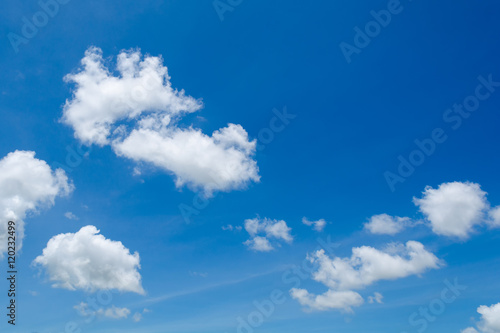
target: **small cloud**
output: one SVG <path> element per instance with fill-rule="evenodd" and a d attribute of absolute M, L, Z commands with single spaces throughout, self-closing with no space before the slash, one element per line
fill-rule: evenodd
<path fill-rule="evenodd" d="M 138 312 L 136 312 L 133 316 L 132 318 L 134 322 L 140 322 L 142 319 L 142 314 Z"/>
<path fill-rule="evenodd" d="M 280 246 L 278 241 L 282 240 L 289 244 L 293 243 L 293 237 L 291 234 L 291 228 L 288 227 L 285 221 L 281 220 L 274 220 L 266 218 L 255 217 L 257 218 L 245 220 L 245 229 L 252 238 L 243 243 L 251 249 L 260 252 L 268 252 L 274 249 L 274 246 L 271 244 L 270 239 L 274 239 L 274 243 Z"/>
<path fill-rule="evenodd" d="M 33 296 L 37 296 L 40 294 L 36 291 L 28 291 L 29 294 Z"/>
<path fill-rule="evenodd" d="M 206 278 L 208 275 L 208 273 L 196 272 L 190 271 L 189 274 L 190 275 L 192 276 Z"/>
<path fill-rule="evenodd" d="M 368 299 L 368 303 L 373 304 L 373 303 L 377 303 L 382 304 L 383 295 L 377 292 L 375 292 L 373 296 L 369 296 Z"/>
<path fill-rule="evenodd" d="M 79 220 L 79 219 L 76 215 L 71 212 L 67 212 L 63 215 L 67 218 L 71 220 Z"/>
<path fill-rule="evenodd" d="M 312 226 L 315 231 L 322 232 L 323 230 L 326 225 L 326 221 L 324 219 L 320 219 L 316 221 L 310 221 L 305 217 L 302 218 L 302 223 L 308 226 Z"/>
<path fill-rule="evenodd" d="M 229 224 L 225 226 L 222 226 L 222 230 L 227 231 L 233 231 L 233 230 L 237 231 L 241 231 L 242 229 L 242 227 L 240 226 L 234 226 L 230 224 Z"/>

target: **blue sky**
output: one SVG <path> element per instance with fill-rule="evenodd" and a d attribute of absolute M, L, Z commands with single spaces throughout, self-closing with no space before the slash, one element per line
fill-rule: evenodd
<path fill-rule="evenodd" d="M 500 312 L 499 254 L 499 219 L 494 208 L 500 205 L 499 153 L 500 88 L 484 81 L 500 82 L 500 54 L 497 13 L 500 5 L 494 1 L 471 2 L 377 1 L 303 3 L 298 1 L 67 1 L 24 43 L 11 43 L 13 33 L 23 38 L 22 27 L 43 9 L 37 1 L 3 1 L 1 5 L 0 158 L 18 167 L 19 195 L 9 190 L 9 164 L 1 165 L 0 208 L 13 211 L 25 224 L 25 235 L 18 259 L 17 327 L 9 325 L 2 309 L 2 330 L 45 333 L 76 332 L 246 332 L 238 318 L 244 320 L 253 332 L 459 332 L 469 327 L 480 332 L 497 332 L 491 317 Z M 150 109 L 143 100 L 133 107 L 142 112 L 165 112 L 172 117 L 159 136 L 203 134 L 209 148 L 187 152 L 182 136 L 172 141 L 171 150 L 131 140 L 131 131 L 141 128 L 134 115 L 112 120 L 112 131 L 122 124 L 126 135 L 111 133 L 104 144 L 79 122 L 96 109 L 99 115 L 112 111 L 110 92 L 62 78 L 80 73 L 91 83 L 94 78 L 80 66 L 86 52 L 102 56 L 110 79 L 124 82 L 116 67 L 118 54 L 138 55 L 141 61 L 161 56 L 173 88 L 186 91 L 183 97 L 158 89 L 158 94 L 196 103 L 177 114 L 160 102 Z M 46 264 L 33 263 L 57 234 L 77 234 L 84 226 L 95 226 L 106 239 L 101 248 L 112 247 L 128 260 L 137 252 L 141 262 L 125 272 L 141 274 L 139 285 L 115 288 L 93 281 L 90 272 L 81 288 L 53 287 L 54 272 L 66 269 L 64 248 L 55 246 L 58 257 L 46 257 Z M 342 274 L 325 282 L 313 277 L 319 266 L 299 274 L 293 272 L 324 246 L 329 259 L 350 258 L 355 247 L 408 260 L 407 241 L 419 242 L 432 257 L 418 267 L 410 261 L 397 277 L 385 278 L 356 266 L 363 282 L 357 287 Z M 341 42 L 355 46 L 356 27 L 362 29 L 375 18 L 370 12 L 393 9 L 390 22 L 347 59 L 341 50 Z M 323 308 L 309 298 L 289 294 L 294 287 L 316 296 L 328 291 L 360 293 L 365 303 Z M 37 193 L 36 210 L 9 207 L 13 195 L 25 196 L 42 177 L 31 166 L 42 168 L 54 193 Z M 432 320 L 411 316 L 441 299 L 442 291 L 456 280 L 467 287 Z M 113 300 L 97 303 L 94 316 L 85 316 L 73 307 L 101 296 L 110 288 Z M 230 171 L 227 179 L 219 178 L 214 191 L 205 176 L 206 168 L 222 178 L 221 168 L 232 162 L 246 170 Z M 268 316 L 254 304 L 269 304 L 275 289 L 284 294 Z M 448 109 L 467 101 L 480 103 L 465 117 Z M 441 139 L 427 156 L 421 153 L 415 141 L 426 142 L 435 135 Z M 411 156 L 424 159 L 404 176 L 399 172 L 401 158 L 408 162 Z M 235 130 L 228 135 L 213 144 L 210 134 L 225 128 Z M 301 221 L 303 217 L 327 223 L 319 232 Z M 98 255 L 84 252 L 78 254 L 94 268 Z M 120 99 L 132 95 L 126 84 L 115 87 Z M 384 229 L 366 227 L 383 213 Z M 55 184 L 55 169 L 63 167 L 67 179 Z M 247 321 L 257 312 L 264 319 L 255 326 Z M 179 207 L 197 209 L 188 219 Z M 16 151 L 34 151 L 37 155 L 9 155 Z M 405 181 L 387 182 L 388 172 Z M 384 296 L 381 301 L 368 302 L 376 292 Z M 253 234 L 249 226 L 251 218 L 259 225 Z M 207 158 L 199 169 L 189 169 L 203 158 Z M 276 116 L 289 113 L 289 119 L 276 121 Z M 115 269 L 120 261 L 110 258 L 108 262 Z M 111 241 L 120 241 L 129 254 Z M 0 263 L 3 272 L 7 265 L 5 256 Z M 255 236 L 266 244 L 256 247 Z M 417 206 L 413 197 L 425 200 Z M 340 282 L 351 287 L 332 287 Z"/>

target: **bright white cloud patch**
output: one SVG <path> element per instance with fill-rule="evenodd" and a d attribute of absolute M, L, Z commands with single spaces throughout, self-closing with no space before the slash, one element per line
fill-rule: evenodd
<path fill-rule="evenodd" d="M 383 295 L 381 293 L 375 292 L 373 296 L 369 296 L 368 298 L 368 302 L 371 304 L 376 303 L 382 304 Z"/>
<path fill-rule="evenodd" d="M 305 217 L 302 218 L 302 223 L 308 226 L 312 226 L 314 230 L 319 231 L 317 232 L 322 232 L 324 228 L 326 225 L 326 221 L 323 219 L 322 219 L 315 221 L 311 221 L 309 220 Z"/>
<path fill-rule="evenodd" d="M 192 127 L 179 127 L 178 122 L 183 115 L 202 109 L 202 102 L 184 94 L 184 90 L 179 91 L 172 88 L 167 69 L 163 64 L 161 57 L 143 56 L 138 50 L 124 51 L 117 56 L 116 75 L 106 66 L 100 48 L 88 48 L 82 61 L 82 68 L 76 73 L 67 75 L 65 80 L 76 84 L 72 99 L 67 101 L 64 107 L 62 121 L 73 128 L 77 138 L 85 144 L 111 145 L 116 154 L 138 161 L 148 162 L 174 175 L 176 186 L 188 185 L 193 188 L 202 188 L 208 196 L 214 191 L 228 191 L 242 188 L 252 181 L 259 182 L 258 167 L 253 157 L 256 147 L 256 140 L 250 141 L 247 133 L 241 125 L 231 124 L 214 132 L 209 136 Z"/>
<path fill-rule="evenodd" d="M 324 250 L 317 251 L 308 257 L 311 263 L 320 267 L 312 274 L 312 278 L 329 288 L 326 293 L 316 296 L 303 289 L 292 289 L 290 294 L 302 304 L 312 310 L 318 310 L 339 309 L 351 312 L 353 306 L 359 306 L 363 303 L 363 299 L 355 290 L 360 290 L 380 280 L 393 280 L 423 273 L 428 270 L 439 268 L 440 262 L 435 255 L 427 251 L 421 243 L 414 241 L 410 241 L 403 245 L 391 245 L 382 251 L 368 246 L 364 246 L 352 249 L 352 256 L 348 258 L 335 257 L 333 259 L 326 255 Z"/>
<path fill-rule="evenodd" d="M 463 183 L 460 182 L 442 183 L 436 190 L 430 187 L 426 188 L 421 199 L 414 198 L 414 202 L 430 222 L 433 230 L 436 234 L 440 235 L 457 237 L 465 239 L 474 229 L 475 225 L 482 223 L 484 214 L 489 205 L 486 199 L 486 192 L 482 191 L 479 184 L 467 182 Z"/>
<path fill-rule="evenodd" d="M 500 302 L 489 307 L 485 305 L 478 307 L 477 311 L 481 316 L 481 318 L 477 325 L 477 330 L 472 327 L 467 328 L 460 333 L 478 333 L 478 331 L 482 333 L 500 333 Z"/>
<path fill-rule="evenodd" d="M 252 238 L 243 243 L 255 251 L 266 252 L 273 250 L 274 246 L 271 244 L 270 239 L 281 240 L 289 243 L 293 243 L 293 237 L 291 234 L 291 228 L 288 227 L 285 221 L 281 220 L 274 220 L 266 218 L 263 219 L 257 218 L 245 220 L 244 228 Z"/>
<path fill-rule="evenodd" d="M 37 213 L 40 208 L 47 208 L 52 206 L 56 197 L 67 195 L 73 190 L 73 185 L 69 182 L 65 173 L 61 168 L 53 171 L 46 162 L 35 158 L 35 152 L 31 151 L 16 151 L 9 154 L 0 160 L 0 257 L 7 250 L 8 222 L 10 219 L 16 223 L 17 239 L 16 237 L 18 250 L 22 245 L 22 241 L 24 236 L 24 220 L 28 214 L 32 214 Z"/>
<path fill-rule="evenodd" d="M 64 288 L 71 290 L 79 289 L 90 291 L 115 289 L 121 291 L 144 294 L 141 282 L 141 276 L 138 271 L 140 267 L 140 260 L 138 252 L 132 253 L 120 242 L 107 239 L 101 235 L 95 226 L 85 226 L 76 233 L 59 234 L 50 239 L 42 254 L 34 260 L 34 264 L 44 267 L 54 287 Z"/>
<path fill-rule="evenodd" d="M 364 228 L 373 234 L 381 234 L 394 235 L 402 231 L 411 224 L 410 218 L 406 217 L 395 217 L 385 214 L 381 214 L 379 215 L 375 215 L 371 217 L 368 223 L 365 223 Z"/>

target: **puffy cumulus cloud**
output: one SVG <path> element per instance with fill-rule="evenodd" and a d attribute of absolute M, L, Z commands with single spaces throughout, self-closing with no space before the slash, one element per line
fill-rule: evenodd
<path fill-rule="evenodd" d="M 315 310 L 322 311 L 334 309 L 340 309 L 349 312 L 353 312 L 352 307 L 356 307 L 360 306 L 364 303 L 364 299 L 359 293 L 352 291 L 339 291 L 329 290 L 321 295 L 316 295 L 310 294 L 307 290 L 303 289 L 292 288 L 290 291 L 291 296 L 301 304 L 311 310 Z"/>
<path fill-rule="evenodd" d="M 116 154 L 140 162 L 150 163 L 174 175 L 176 186 L 180 187 L 186 185 L 194 189 L 201 188 L 208 197 L 214 191 L 228 191 L 245 187 L 250 182 L 260 180 L 257 164 L 253 158 L 256 147 L 256 140 L 249 141 L 247 132 L 240 125 L 232 124 L 215 131 L 209 136 L 192 127 L 180 128 L 177 123 L 183 115 L 195 112 L 202 108 L 202 102 L 184 94 L 183 90 L 179 91 L 172 88 L 168 71 L 160 57 L 147 56 L 143 57 L 139 50 L 123 51 L 117 56 L 116 73 L 111 72 L 105 63 L 100 49 L 93 47 L 87 50 L 82 61 L 82 68 L 75 72 L 66 76 L 65 80 L 76 85 L 73 96 L 64 106 L 62 121 L 74 129 L 75 137 L 85 144 L 111 145 Z"/>
<path fill-rule="evenodd" d="M 427 187 L 423 193 L 423 198 L 414 198 L 414 203 L 418 206 L 420 210 L 430 222 L 433 232 L 439 235 L 458 237 L 463 239 L 467 238 L 477 224 L 482 223 L 485 212 L 489 207 L 485 192 L 481 189 L 479 184 L 467 182 L 452 182 L 441 184 L 436 190 L 431 187 Z"/>
<path fill-rule="evenodd" d="M 19 249 L 22 245 L 22 240 L 24 236 L 24 220 L 29 213 L 33 214 L 38 212 L 40 208 L 47 208 L 52 206 L 56 197 L 67 195 L 73 190 L 73 186 L 62 169 L 58 169 L 53 171 L 45 161 L 35 158 L 35 152 L 31 151 L 16 151 L 10 153 L 0 160 L 0 254 L 2 257 L 7 248 L 8 226 L 8 220 L 16 221 L 17 241 L 17 245 Z"/>
<path fill-rule="evenodd" d="M 250 239 L 243 243 L 246 245 L 251 249 L 255 251 L 262 252 L 268 252 L 274 250 L 274 248 L 271 244 L 269 240 L 265 237 L 255 236 L 254 238 Z"/>
<path fill-rule="evenodd" d="M 500 302 L 489 307 L 484 305 L 479 307 L 477 310 L 478 313 L 481 314 L 481 320 L 478 326 L 480 330 L 486 333 L 500 333 Z"/>
<path fill-rule="evenodd" d="M 375 215 L 370 218 L 368 222 L 364 224 L 364 228 L 373 234 L 381 234 L 394 235 L 402 231 L 407 227 L 411 225 L 411 219 L 407 217 L 395 217 L 385 214 L 381 214 L 379 215 Z"/>
<path fill-rule="evenodd" d="M 99 290 L 107 290 L 114 289 L 126 292 L 145 293 L 141 284 L 141 276 L 138 270 L 140 266 L 140 258 L 136 251 L 133 255 L 121 242 L 110 240 L 99 234 L 99 230 L 94 226 L 89 225 L 82 228 L 77 232 L 56 235 L 50 239 L 42 254 L 35 259 L 33 263 L 45 268 L 49 278 L 53 283 L 53 287 L 57 287 L 72 290 L 80 289 L 92 292 Z"/>
<path fill-rule="evenodd" d="M 500 333 L 500 303 L 489 306 L 484 305 L 478 307 L 477 311 L 481 316 L 481 318 L 477 325 L 477 330 L 472 327 L 467 328 L 461 331 L 461 333 L 478 333 L 478 331 L 482 333 Z"/>
<path fill-rule="evenodd" d="M 309 220 L 305 217 L 302 218 L 302 223 L 308 226 L 312 226 L 315 231 L 322 232 L 325 226 L 326 226 L 326 222 L 324 219 L 320 219 L 316 221 L 311 221 Z"/>
<path fill-rule="evenodd" d="M 308 257 L 309 261 L 314 265 L 318 265 L 318 269 L 312 274 L 312 278 L 328 287 L 328 291 L 321 295 L 316 296 L 303 289 L 292 289 L 290 294 L 302 304 L 313 310 L 341 309 L 350 312 L 354 306 L 360 306 L 363 302 L 363 298 L 354 290 L 360 290 L 380 280 L 393 280 L 414 275 L 419 275 L 430 269 L 436 269 L 440 267 L 440 261 L 435 255 L 425 249 L 421 243 L 414 241 L 410 241 L 403 245 L 390 245 L 383 250 L 379 250 L 368 246 L 357 247 L 352 249 L 352 256 L 348 258 L 335 257 L 333 259 L 326 255 L 324 250 L 317 251 Z"/>
<path fill-rule="evenodd" d="M 293 237 L 291 234 L 291 228 L 288 227 L 285 221 L 281 220 L 275 220 L 266 218 L 262 219 L 258 217 L 257 218 L 245 220 L 244 227 L 252 238 L 243 243 L 255 251 L 267 252 L 273 250 L 274 248 L 269 239 L 281 240 L 291 244 L 293 241 Z"/>

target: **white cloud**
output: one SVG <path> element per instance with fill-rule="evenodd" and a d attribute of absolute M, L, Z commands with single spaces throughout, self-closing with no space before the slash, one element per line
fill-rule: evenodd
<path fill-rule="evenodd" d="M 500 302 L 489 307 L 484 305 L 479 307 L 477 310 L 478 313 L 481 314 L 481 320 L 478 325 L 479 329 L 483 332 L 488 333 L 500 333 Z"/>
<path fill-rule="evenodd" d="M 24 235 L 24 220 L 28 214 L 36 214 L 40 208 L 48 208 L 52 206 L 56 197 L 67 195 L 73 190 L 73 186 L 62 169 L 52 170 L 46 162 L 35 158 L 35 152 L 31 151 L 16 151 L 10 153 L 0 160 L 0 257 L 7 250 L 8 222 L 10 219 L 16 223 L 17 240 L 17 249 L 21 248 Z"/>
<path fill-rule="evenodd" d="M 234 226 L 230 224 L 229 224 L 225 226 L 222 226 L 222 230 L 227 231 L 233 231 L 233 230 L 237 231 L 241 231 L 242 229 L 242 227 L 240 226 Z"/>
<path fill-rule="evenodd" d="M 253 158 L 256 147 L 256 140 L 249 141 L 248 135 L 241 125 L 231 124 L 214 132 L 209 136 L 192 127 L 179 127 L 177 123 L 183 115 L 201 110 L 203 104 L 199 101 L 172 88 L 167 70 L 160 57 L 144 56 L 138 50 L 124 51 L 119 54 L 116 67 L 119 74 L 115 76 L 105 65 L 100 48 L 88 48 L 82 61 L 83 68 L 76 73 L 67 75 L 66 81 L 75 83 L 76 87 L 72 99 L 65 103 L 62 121 L 74 128 L 76 138 L 86 144 L 111 145 L 116 154 L 141 162 L 148 162 L 174 175 L 177 188 L 186 185 L 194 189 L 201 188 L 208 197 L 214 191 L 227 191 L 244 188 L 249 182 L 260 180 L 257 164 Z"/>
<path fill-rule="evenodd" d="M 305 217 L 303 217 L 302 220 L 303 224 L 307 225 L 308 226 L 313 226 L 313 229 L 321 233 L 326 225 L 326 221 L 323 219 L 322 219 L 315 221 L 310 221 Z"/>
<path fill-rule="evenodd" d="M 477 327 L 481 333 L 500 333 L 500 303 L 499 303 L 489 306 L 483 305 L 478 307 L 477 311 L 481 316 L 481 320 L 477 323 Z M 472 327 L 470 327 L 461 331 L 461 333 L 478 333 L 478 330 Z"/>
<path fill-rule="evenodd" d="M 67 212 L 63 215 L 67 218 L 71 220 L 77 220 L 79 219 L 76 215 L 71 212 Z"/>
<path fill-rule="evenodd" d="M 106 309 L 102 309 L 98 310 L 98 314 L 102 314 L 105 317 L 115 319 L 124 319 L 128 317 L 130 315 L 131 311 L 127 308 L 120 308 L 114 306 L 114 305 L 111 307 Z"/>
<path fill-rule="evenodd" d="M 274 248 L 269 239 L 282 240 L 290 244 L 293 242 L 293 237 L 291 234 L 291 228 L 288 227 L 285 221 L 281 220 L 274 220 L 266 218 L 263 219 L 257 218 L 245 220 L 244 226 L 246 230 L 252 238 L 243 243 L 255 251 L 267 252 L 273 250 Z"/>
<path fill-rule="evenodd" d="M 302 289 L 295 289 L 291 291 L 292 296 L 302 304 L 316 310 L 325 310 L 329 308 L 341 308 L 349 312 L 352 306 L 358 306 L 362 304 L 359 297 L 353 291 L 362 289 L 380 280 L 393 280 L 413 275 L 419 275 L 430 269 L 438 269 L 441 263 L 435 255 L 427 251 L 421 243 L 414 241 L 409 241 L 404 245 L 390 245 L 385 250 L 380 250 L 367 246 L 352 248 L 352 256 L 348 258 L 335 257 L 333 259 L 326 255 L 324 250 L 317 251 L 308 257 L 311 263 L 320 267 L 311 275 L 314 280 L 323 284 L 330 289 L 325 293 L 317 297 Z M 327 306 L 327 300 L 335 296 L 337 292 L 350 292 L 342 294 L 342 302 Z"/>
<path fill-rule="evenodd" d="M 251 239 L 250 239 L 243 243 L 246 245 L 251 249 L 260 252 L 268 252 L 273 250 L 274 248 L 270 243 L 268 239 L 264 237 L 257 236 Z"/>
<path fill-rule="evenodd" d="M 381 214 L 379 215 L 375 215 L 370 218 L 369 222 L 364 224 L 364 228 L 368 230 L 371 234 L 381 234 L 394 235 L 402 231 L 411 224 L 411 219 L 407 217 L 395 217 L 385 214 Z"/>
<path fill-rule="evenodd" d="M 486 192 L 482 191 L 479 184 L 467 182 L 463 183 L 459 182 L 453 182 L 440 184 L 437 190 L 430 187 L 426 188 L 421 199 L 414 198 L 414 202 L 430 222 L 434 233 L 440 235 L 457 237 L 463 239 L 467 238 L 477 224 L 482 223 L 485 210 L 489 207 L 486 197 Z"/>
<path fill-rule="evenodd" d="M 119 308 L 113 305 L 108 308 L 97 308 L 93 310 L 89 309 L 89 303 L 82 302 L 74 307 L 73 308 L 77 311 L 79 315 L 84 317 L 95 316 L 99 316 L 107 318 L 116 319 L 127 319 L 131 312 L 128 308 Z"/>
<path fill-rule="evenodd" d="M 116 289 L 120 291 L 133 292 L 141 294 L 145 293 L 141 284 L 141 276 L 138 271 L 140 267 L 140 260 L 138 252 L 132 253 L 120 242 L 107 239 L 101 235 L 95 226 L 85 226 L 76 233 L 59 234 L 50 239 L 42 254 L 32 262 L 45 268 L 50 279 L 53 283 L 53 287 L 65 288 L 71 290 L 80 289 L 92 292 L 100 290 Z"/>
<path fill-rule="evenodd" d="M 295 299 L 302 305 L 306 307 L 310 310 L 327 311 L 325 310 L 338 309 L 348 312 L 352 312 L 352 307 L 356 307 L 360 306 L 364 303 L 364 299 L 359 293 L 352 291 L 339 291 L 329 290 L 321 295 L 312 295 L 307 290 L 303 289 L 292 288 L 290 291 L 291 296 Z"/>
<path fill-rule="evenodd" d="M 489 225 L 492 227 L 500 227 L 500 206 L 497 206 L 489 211 L 489 216 L 491 220 L 489 221 Z"/>
<path fill-rule="evenodd" d="M 368 298 L 368 302 L 371 304 L 376 303 L 382 304 L 383 295 L 381 293 L 377 292 L 375 292 L 373 296 L 369 296 Z"/>

